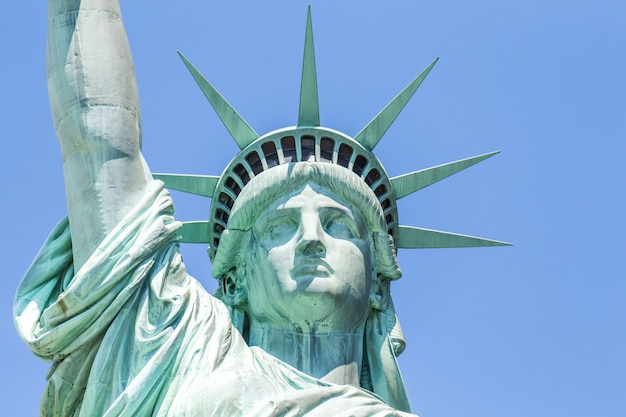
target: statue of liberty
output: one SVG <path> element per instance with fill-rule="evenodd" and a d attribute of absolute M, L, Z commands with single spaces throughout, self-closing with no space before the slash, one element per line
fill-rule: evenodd
<path fill-rule="evenodd" d="M 48 85 L 53 118 L 61 150 L 69 214 L 52 232 L 20 284 L 14 305 L 15 323 L 22 338 L 36 355 L 53 363 L 47 377 L 48 384 L 41 403 L 42 416 L 410 416 L 409 403 L 395 357 L 405 348 L 391 298 L 390 283 L 402 275 L 395 256 L 396 248 L 495 246 L 502 242 L 399 225 L 396 200 L 490 157 L 494 152 L 389 179 L 372 150 L 432 68 L 434 61 L 354 137 L 320 126 L 311 21 L 308 15 L 298 124 L 259 136 L 183 56 L 183 61 L 241 149 L 220 176 L 152 174 L 141 154 L 141 120 L 134 71 L 118 0 L 49 0 Z M 212 296 L 187 272 L 179 251 L 179 242 L 208 243 L 213 275 L 221 285 Z M 164 186 L 213 198 L 208 221 L 181 224 L 175 220 L 172 200 Z"/>

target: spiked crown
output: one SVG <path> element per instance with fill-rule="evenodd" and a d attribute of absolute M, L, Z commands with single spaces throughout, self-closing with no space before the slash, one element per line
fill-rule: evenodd
<path fill-rule="evenodd" d="M 216 252 L 222 231 L 226 228 L 232 207 L 239 194 L 249 181 L 257 175 L 278 165 L 303 161 L 310 161 L 340 165 L 360 176 L 376 195 L 383 210 L 388 232 L 394 239 L 396 248 L 427 248 L 501 246 L 510 244 L 504 242 L 457 234 L 408 226 L 401 226 L 398 221 L 397 200 L 461 171 L 498 153 L 492 152 L 390 178 L 381 163 L 372 151 L 436 63 L 436 59 L 414 79 L 376 116 L 354 138 L 341 132 L 320 126 L 316 70 L 310 9 L 309 7 L 306 30 L 298 125 L 281 129 L 259 136 L 235 110 L 183 55 L 179 54 L 199 86 L 241 150 L 229 164 L 220 176 L 165 174 L 154 174 L 155 178 L 163 180 L 166 187 L 212 198 L 209 221 L 184 222 L 181 233 L 183 242 L 209 244 L 209 253 L 212 259 Z"/>

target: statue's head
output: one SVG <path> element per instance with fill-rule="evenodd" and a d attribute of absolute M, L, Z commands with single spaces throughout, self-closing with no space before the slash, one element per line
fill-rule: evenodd
<path fill-rule="evenodd" d="M 383 167 L 373 153 L 351 137 L 336 131 L 320 127 L 297 127 L 277 130 L 256 139 L 229 163 L 215 187 L 211 210 L 210 246 L 209 253 L 213 261 L 213 275 L 221 284 L 220 296 L 227 305 L 246 311 L 246 323 L 288 324 L 302 327 L 313 326 L 327 330 L 353 330 L 363 325 L 371 309 L 386 310 L 389 297 L 389 281 L 400 277 L 392 235 L 397 232 L 397 210 L 391 183 Z M 311 249 L 315 244 L 319 251 L 313 254 Z M 243 323 L 237 323 L 240 329 L 245 330 Z"/>
<path fill-rule="evenodd" d="M 383 310 L 387 307 L 389 292 L 389 281 L 400 277 L 401 273 L 396 261 L 393 243 L 388 233 L 383 209 L 376 195 L 366 183 L 352 171 L 334 164 L 310 161 L 280 165 L 257 175 L 244 187 L 231 209 L 227 227 L 222 231 L 219 246 L 213 260 L 213 275 L 221 281 L 223 301 L 232 306 L 242 308 L 253 322 L 287 323 L 303 327 L 312 326 L 326 330 L 354 330 L 363 325 L 372 309 Z"/>

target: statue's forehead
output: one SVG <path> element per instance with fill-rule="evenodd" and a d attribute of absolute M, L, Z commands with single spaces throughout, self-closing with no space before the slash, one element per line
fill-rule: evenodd
<path fill-rule="evenodd" d="M 269 203 L 264 212 L 275 210 L 288 209 L 294 209 L 313 208 L 317 209 L 324 208 L 334 208 L 350 214 L 353 210 L 353 206 L 331 190 L 321 185 L 314 183 L 308 183 L 280 197 Z"/>

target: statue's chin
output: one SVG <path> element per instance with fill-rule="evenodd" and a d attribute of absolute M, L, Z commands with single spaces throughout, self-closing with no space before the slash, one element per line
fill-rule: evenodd
<path fill-rule="evenodd" d="M 369 312 L 369 299 L 368 295 L 356 297 L 352 294 L 338 294 L 328 288 L 328 279 L 322 278 L 311 278 L 305 289 L 288 294 L 284 294 L 271 305 L 265 305 L 263 311 L 248 311 L 252 325 L 258 324 L 266 328 L 281 329 L 286 332 L 319 332 L 323 333 L 352 332 L 361 327 L 364 323 Z"/>

